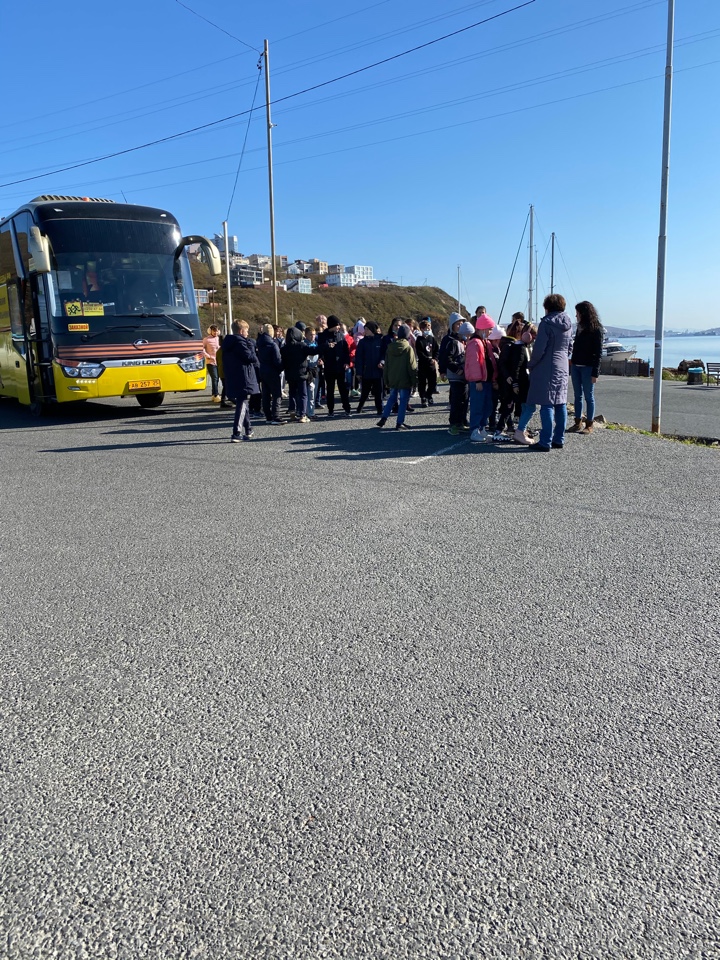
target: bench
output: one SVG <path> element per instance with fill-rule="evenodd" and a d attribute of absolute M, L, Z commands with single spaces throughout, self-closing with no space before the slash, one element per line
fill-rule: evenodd
<path fill-rule="evenodd" d="M 716 385 L 720 385 L 720 362 L 708 362 L 706 365 L 706 385 L 710 385 L 711 379 L 714 379 Z"/>

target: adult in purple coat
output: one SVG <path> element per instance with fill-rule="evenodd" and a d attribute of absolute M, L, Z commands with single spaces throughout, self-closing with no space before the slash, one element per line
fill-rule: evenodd
<path fill-rule="evenodd" d="M 528 444 L 533 451 L 548 452 L 552 448 L 562 449 L 564 442 L 564 436 L 567 418 L 567 400 L 572 321 L 565 311 L 566 299 L 558 294 L 550 294 L 543 303 L 546 314 L 540 322 L 529 365 L 530 380 L 527 401 L 523 406 L 515 437 L 518 442 Z M 538 444 L 530 444 L 525 434 L 525 430 L 538 404 L 540 408 L 541 428 Z"/>

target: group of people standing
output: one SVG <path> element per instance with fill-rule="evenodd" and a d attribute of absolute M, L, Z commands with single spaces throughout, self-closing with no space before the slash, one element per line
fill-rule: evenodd
<path fill-rule="evenodd" d="M 594 306 L 586 300 L 576 305 L 576 333 L 563 296 L 554 293 L 543 300 L 545 315 L 537 326 L 517 311 L 506 331 L 479 306 L 471 322 L 455 312 L 449 316 L 447 333 L 438 344 L 429 317 L 417 321 L 396 317 L 384 335 L 377 322 L 360 318 L 350 332 L 337 316 L 317 316 L 315 327 L 299 322 L 282 337 L 269 321 L 263 324 L 256 341 L 250 340 L 248 323 L 236 320 L 221 346 L 217 329 L 210 327 L 204 343 L 213 401 L 235 403 L 232 442 L 252 439 L 251 400 L 260 401 L 267 425 L 281 424 L 280 406 L 284 377 L 288 396 L 289 418 L 307 424 L 327 403 L 327 416 L 334 417 L 336 388 L 346 417 L 352 416 L 350 397 L 358 397 L 357 414 L 372 397 L 380 429 L 396 414 L 395 430 L 406 430 L 411 397 L 417 395 L 423 408 L 434 405 L 439 375 L 449 383 L 449 432 L 456 436 L 467 430 L 472 442 L 512 440 L 540 453 L 563 447 L 567 423 L 568 380 L 571 375 L 575 393 L 575 422 L 567 432 L 593 433 L 594 387 L 598 377 L 604 332 Z M 541 426 L 538 440 L 528 433 L 529 422 L 539 406 Z M 223 395 L 219 394 L 219 377 L 223 380 Z M 587 411 L 583 422 L 583 400 Z"/>

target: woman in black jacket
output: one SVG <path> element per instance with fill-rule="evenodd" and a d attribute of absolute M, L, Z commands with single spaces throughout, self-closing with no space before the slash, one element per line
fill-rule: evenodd
<path fill-rule="evenodd" d="M 594 386 L 599 376 L 600 361 L 602 353 L 604 331 L 595 308 L 591 302 L 583 301 L 576 305 L 577 328 L 570 361 L 570 371 L 574 392 L 575 416 L 574 425 L 569 428 L 567 432 L 581 432 L 586 435 L 592 433 L 595 413 Z M 584 395 L 586 408 L 585 429 L 582 429 L 582 405 Z"/>

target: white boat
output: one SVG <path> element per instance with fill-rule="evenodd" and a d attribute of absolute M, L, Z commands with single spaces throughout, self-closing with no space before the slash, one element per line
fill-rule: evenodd
<path fill-rule="evenodd" d="M 637 351 L 634 346 L 628 349 L 618 340 L 608 338 L 603 341 L 602 357 L 608 357 L 617 360 L 628 360 L 633 358 Z"/>

